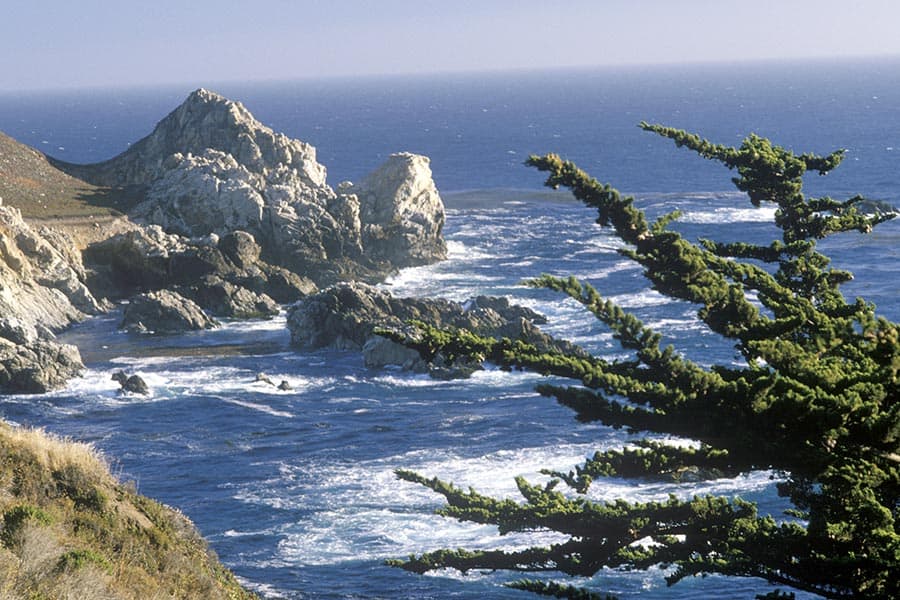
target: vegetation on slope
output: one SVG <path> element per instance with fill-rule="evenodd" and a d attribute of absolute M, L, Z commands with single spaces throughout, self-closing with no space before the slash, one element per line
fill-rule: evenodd
<path fill-rule="evenodd" d="M 86 182 L 59 169 L 62 164 L 0 132 L 0 198 L 3 204 L 18 208 L 25 219 L 35 226 L 46 224 L 58 227 L 73 235 L 82 247 L 95 238 L 109 236 L 111 226 L 122 227 L 118 222 L 132 205 L 141 198 L 139 190 L 100 187 Z"/>
<path fill-rule="evenodd" d="M 63 440 L 37 430 L 15 428 L 0 422 L 0 598 L 39 600 L 63 598 L 120 599 L 208 599 L 249 600 L 256 597 L 242 588 L 231 573 L 221 565 L 190 521 L 177 511 L 136 493 L 132 487 L 120 483 L 110 472 L 104 459 L 88 445 Z"/>
<path fill-rule="evenodd" d="M 676 212 L 651 223 L 633 201 L 555 155 L 529 158 L 528 164 L 548 173 L 547 186 L 570 188 L 577 199 L 597 210 L 597 223 L 610 228 L 627 244 L 621 252 L 639 264 L 657 292 L 699 305 L 698 317 L 710 330 L 732 341 L 743 360 L 736 365 L 731 352 L 709 368 L 661 344 L 663 337 L 585 283 L 572 278 L 540 277 L 529 284 L 557 291 L 581 303 L 611 330 L 630 358 L 616 361 L 542 352 L 520 341 L 486 339 L 467 332 L 446 332 L 419 325 L 421 339 L 405 341 L 425 352 L 469 357 L 573 379 L 572 386 L 540 386 L 539 391 L 574 410 L 578 419 L 649 434 L 675 435 L 695 442 L 687 449 L 642 439 L 622 451 L 599 452 L 569 472 L 546 472 L 552 479 L 545 485 L 516 480 L 524 502 L 493 498 L 409 471 L 398 471 L 399 478 L 425 485 L 447 498 L 440 514 L 461 520 L 496 525 L 501 533 L 548 530 L 565 534 L 565 542 L 515 551 L 439 550 L 392 563 L 417 573 L 450 566 L 459 570 L 490 569 L 592 576 L 605 567 L 627 569 L 666 568 L 670 585 L 694 575 L 716 574 L 761 578 L 788 590 L 800 590 L 831 598 L 899 598 L 900 586 L 900 326 L 876 315 L 874 306 L 861 299 L 847 302 L 839 288 L 852 274 L 829 267 L 829 259 L 816 249 L 819 238 L 853 230 L 866 233 L 895 214 L 859 211 L 863 199 L 811 198 L 802 193 L 802 176 L 810 170 L 825 174 L 839 165 L 844 152 L 799 155 L 752 134 L 737 148 L 714 144 L 683 131 L 644 123 L 642 127 L 738 172 L 732 180 L 754 205 L 774 202 L 781 237 L 768 245 L 687 240 L 667 226 L 679 216 Z M 779 481 L 777 492 L 793 505 L 786 515 L 760 515 L 754 503 L 721 496 L 673 497 L 660 502 L 594 501 L 585 496 L 591 485 L 611 476 L 640 479 L 676 476 L 686 470 L 710 478 L 758 470 L 771 470 Z M 556 597 L 601 597 L 591 592 L 547 581 L 519 581 L 513 586 Z M 772 591 L 770 598 L 791 597 L 793 592 Z"/>

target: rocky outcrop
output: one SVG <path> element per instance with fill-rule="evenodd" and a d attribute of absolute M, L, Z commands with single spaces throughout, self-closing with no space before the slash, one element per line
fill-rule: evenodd
<path fill-rule="evenodd" d="M 132 298 L 123 313 L 123 319 L 120 325 L 121 328 L 134 333 L 146 333 L 165 334 L 214 328 L 219 324 L 207 315 L 203 311 L 195 302 L 169 290 L 162 290 L 138 295 Z"/>
<path fill-rule="evenodd" d="M 84 282 L 85 274 L 74 245 L 62 234 L 45 228 L 37 231 L 24 221 L 18 209 L 0 205 L 0 281 L 3 285 L 0 291 L 0 314 L 54 330 L 60 329 L 88 314 L 97 314 L 105 310 L 105 306 L 91 294 Z"/>
<path fill-rule="evenodd" d="M 246 288 L 231 283 L 216 275 L 206 275 L 195 285 L 177 288 L 180 293 L 195 302 L 213 315 L 226 318 L 249 319 L 267 318 L 277 315 L 280 311 L 279 305 L 272 298 L 265 294 L 258 294 Z"/>
<path fill-rule="evenodd" d="M 45 228 L 36 230 L 23 220 L 19 209 L 0 205 L 0 393 L 39 393 L 60 387 L 83 368 L 77 348 L 55 342 L 53 333 L 89 315 L 104 312 L 106 305 L 94 297 L 85 284 L 86 275 L 73 242 L 63 233 Z"/>
<path fill-rule="evenodd" d="M 326 168 L 317 162 L 314 147 L 276 132 L 256 121 L 244 106 L 203 89 L 193 92 L 183 104 L 161 121 L 152 133 L 118 157 L 96 165 L 60 165 L 93 184 L 141 189 L 144 199 L 130 213 L 133 217 L 184 237 L 223 236 L 238 229 L 252 234 L 260 245 L 264 259 L 322 283 L 357 277 L 379 277 L 400 267 L 427 263 L 444 258 L 447 252 L 441 236 L 445 210 L 432 180 L 427 158 L 410 154 L 391 155 L 386 164 L 358 185 L 343 184 L 337 192 L 326 183 Z"/>
<path fill-rule="evenodd" d="M 362 225 L 361 240 L 367 257 L 381 263 L 401 267 L 432 263 L 446 258 L 446 247 L 441 236 L 444 223 L 443 204 L 433 181 L 428 158 L 410 153 L 391 154 L 387 162 L 356 185 L 344 184 L 338 189 L 345 194 L 355 194 L 359 202 L 359 218 Z"/>
<path fill-rule="evenodd" d="M 157 225 L 117 235 L 85 249 L 85 259 L 93 271 L 92 287 L 113 298 L 126 298 L 134 294 L 172 288 L 189 297 L 215 316 L 238 318 L 251 318 L 278 314 L 278 303 L 290 303 L 318 290 L 314 283 L 283 268 L 272 265 L 260 259 L 261 249 L 251 234 L 242 231 L 232 232 L 221 238 L 213 234 L 200 238 L 190 239 L 166 233 Z"/>
<path fill-rule="evenodd" d="M 140 376 L 135 374 L 129 375 L 120 369 L 112 375 L 111 379 L 118 382 L 121 387 L 120 393 L 128 393 L 142 395 L 149 395 L 150 391 L 149 387 L 144 380 Z"/>
<path fill-rule="evenodd" d="M 443 299 L 396 298 L 384 290 L 362 283 L 342 283 L 307 297 L 289 308 L 287 322 L 293 346 L 303 349 L 324 348 L 363 350 L 367 366 L 400 365 L 407 369 L 451 373 L 466 372 L 467 365 L 426 365 L 416 352 L 372 333 L 377 327 L 404 330 L 408 321 L 419 320 L 438 327 L 465 328 L 481 335 L 501 338 L 522 339 L 544 350 L 557 349 L 578 352 L 578 348 L 567 342 L 556 340 L 540 331 L 534 324 L 546 322 L 542 316 L 527 308 L 511 304 L 504 298 L 480 296 L 463 304 Z"/>
<path fill-rule="evenodd" d="M 71 345 L 61 344 L 48 340 L 37 340 L 27 344 L 16 344 L 0 337 L 0 389 L 5 393 L 44 393 L 64 386 L 68 380 L 78 375 L 84 368 L 77 348 Z"/>

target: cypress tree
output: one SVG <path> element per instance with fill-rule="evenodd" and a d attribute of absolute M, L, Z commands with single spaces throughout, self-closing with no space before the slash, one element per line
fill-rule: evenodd
<path fill-rule="evenodd" d="M 602 568 L 646 569 L 658 565 L 669 567 L 668 584 L 703 573 L 762 578 L 780 587 L 764 597 L 785 598 L 800 590 L 831 598 L 899 598 L 900 587 L 900 326 L 876 314 L 874 305 L 858 298 L 848 302 L 839 289 L 852 275 L 829 266 L 829 258 L 817 250 L 817 240 L 851 230 L 868 232 L 895 213 L 861 211 L 862 196 L 843 200 L 809 197 L 802 190 L 802 176 L 810 170 L 825 174 L 841 164 L 843 150 L 826 155 L 798 154 L 752 134 L 738 148 L 718 145 L 681 130 L 641 122 L 641 127 L 738 173 L 732 180 L 754 206 L 772 202 L 781 236 L 768 245 L 687 240 L 668 225 L 680 215 L 674 212 L 651 223 L 633 201 L 554 154 L 529 157 L 527 164 L 547 173 L 546 186 L 569 188 L 576 198 L 597 210 L 597 223 L 610 229 L 627 244 L 621 252 L 640 264 L 655 291 L 699 305 L 698 318 L 712 331 L 732 341 L 744 361 L 736 366 L 730 356 L 708 368 L 662 344 L 662 336 L 581 280 L 543 275 L 526 283 L 573 297 L 608 327 L 631 358 L 617 361 L 540 351 L 518 340 L 484 338 L 465 331 L 440 331 L 417 322 L 418 336 L 404 340 L 424 353 L 474 357 L 511 369 L 527 369 L 572 380 L 571 385 L 540 385 L 537 391 L 574 410 L 577 419 L 648 434 L 669 434 L 695 441 L 690 446 L 674 446 L 644 439 L 629 448 L 599 452 L 569 472 L 545 471 L 552 479 L 542 486 L 516 479 L 523 500 L 496 499 L 403 469 L 396 476 L 428 487 L 447 499 L 439 514 L 456 519 L 496 525 L 501 533 L 548 530 L 566 535 L 564 543 L 515 551 L 440 550 L 389 563 L 417 573 L 445 567 L 591 576 Z M 646 478 L 690 473 L 711 478 L 755 471 L 770 470 L 779 478 L 778 493 L 793 505 L 786 515 L 760 515 L 754 503 L 722 496 L 671 497 L 663 502 L 592 501 L 585 496 L 592 483 L 605 477 Z M 603 594 L 561 583 L 523 579 L 510 586 L 558 598 L 608 598 Z"/>

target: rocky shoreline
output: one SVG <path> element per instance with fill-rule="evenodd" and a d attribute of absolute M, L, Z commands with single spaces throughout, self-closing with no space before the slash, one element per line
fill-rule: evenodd
<path fill-rule="evenodd" d="M 411 351 L 372 333 L 376 327 L 400 328 L 411 318 L 441 326 L 467 327 L 486 335 L 515 337 L 543 344 L 551 344 L 537 328 L 541 316 L 498 299 L 479 298 L 468 307 L 442 300 L 397 299 L 362 282 L 377 282 L 401 268 L 432 263 L 447 257 L 443 238 L 444 206 L 431 175 L 428 157 L 398 152 L 359 183 L 343 182 L 332 189 L 311 145 L 275 132 L 258 122 L 244 106 L 201 88 L 157 124 L 153 132 L 113 159 L 92 165 L 74 165 L 52 159 L 6 139 L 4 147 L 20 153 L 29 169 L 39 165 L 42 179 L 67 182 L 74 189 L 106 190 L 106 208 L 120 210 L 115 229 L 106 232 L 98 225 L 86 237 L 80 229 L 77 238 L 66 234 L 66 218 L 56 219 L 57 227 L 32 228 L 16 207 L 0 205 L 0 393 L 42 393 L 62 386 L 83 369 L 78 349 L 55 342 L 54 333 L 84 318 L 104 312 L 115 302 L 127 303 L 120 328 L 136 334 L 165 334 L 217 326 L 217 319 L 270 318 L 287 304 L 293 345 L 298 348 L 335 347 L 361 349 L 369 366 L 393 364 L 436 374 L 440 366 L 423 364 Z M 95 217 L 82 205 L 77 227 Z M 12 172 L 6 181 L 24 181 L 32 175 Z"/>

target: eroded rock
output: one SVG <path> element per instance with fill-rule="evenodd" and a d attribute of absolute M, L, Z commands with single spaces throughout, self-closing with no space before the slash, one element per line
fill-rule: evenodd
<path fill-rule="evenodd" d="M 416 371 L 430 371 L 435 377 L 448 378 L 465 377 L 481 366 L 463 361 L 450 361 L 439 355 L 428 364 L 414 351 L 373 333 L 376 328 L 394 329 L 407 333 L 411 331 L 407 324 L 412 319 L 443 328 L 465 328 L 480 335 L 523 340 L 547 351 L 554 349 L 586 354 L 571 343 L 555 339 L 541 331 L 534 323 L 544 322 L 543 317 L 530 309 L 512 304 L 507 299 L 481 296 L 464 303 L 428 298 L 396 298 L 386 291 L 363 283 L 343 283 L 305 298 L 289 308 L 287 322 L 293 346 L 303 349 L 329 348 L 363 350 L 365 363 L 372 368 L 392 364 Z"/>
<path fill-rule="evenodd" d="M 206 329 L 215 327 L 219 324 L 210 317 L 193 301 L 169 290 L 160 290 L 135 296 L 125 308 L 120 328 L 137 333 L 149 333 L 164 334 Z"/>

